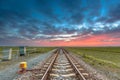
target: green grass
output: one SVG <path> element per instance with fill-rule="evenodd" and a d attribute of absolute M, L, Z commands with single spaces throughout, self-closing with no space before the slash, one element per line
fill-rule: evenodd
<path fill-rule="evenodd" d="M 49 51 L 55 49 L 55 47 L 29 47 L 26 49 L 30 50 L 28 49 L 34 49 L 35 48 L 36 49 L 36 53 L 44 53 Z"/>
<path fill-rule="evenodd" d="M 52 47 L 26 47 L 27 51 L 25 52 L 30 53 L 39 53 L 37 54 L 41 53 L 44 53 L 56 48 Z M 18 46 L 14 47 L 8 46 L 3 46 L 5 47 L 0 47 L 0 61 L 2 57 L 2 53 L 3 49 L 10 48 L 12 48 L 13 52 L 12 50 L 12 54 L 16 55 L 17 53 L 18 52 L 13 50 L 19 50 L 19 47 Z M 32 48 L 33 49 L 36 48 L 36 51 L 33 51 Z M 30 50 L 30 49 L 31 49 L 31 50 Z"/>
<path fill-rule="evenodd" d="M 1 70 L 9 66 L 9 65 L 13 65 L 19 62 L 21 62 L 21 61 L 26 61 L 26 60 L 38 56 L 39 54 L 45 53 L 50 51 L 54 49 L 56 49 L 54 47 L 27 47 L 27 54 L 29 52 L 29 56 L 27 55 L 25 57 L 19 57 L 17 58 L 17 57 L 13 56 L 12 60 L 9 61 L 2 61 L 2 62 L 0 62 L 0 70 Z M 0 51 L 2 51 L 3 49 L 5 49 L 5 48 L 12 48 L 13 50 L 18 50 L 19 49 L 19 47 L 0 47 Z M 18 52 L 14 51 L 12 52 L 12 54 L 17 56 L 16 53 Z M 30 51 L 30 49 L 33 49 L 36 48 L 36 51 Z M 2 57 L 2 52 L 0 53 L 0 57 Z M 0 59 L 1 59 L 1 58 Z"/>
<path fill-rule="evenodd" d="M 103 70 L 108 70 L 120 73 L 120 69 L 119 71 L 120 67 L 120 47 L 75 47 L 77 48 L 72 47 L 70 48 L 66 48 L 70 51 L 71 51 L 76 54 L 80 55 L 85 62 L 93 66 L 93 67 L 100 68 L 105 69 Z"/>
<path fill-rule="evenodd" d="M 33 49 L 35 48 L 36 49 L 36 53 L 42 53 L 47 52 L 53 49 L 55 49 L 55 47 L 31 47 L 26 47 L 28 53 L 29 52 L 33 52 Z M 2 55 L 2 53 L 3 49 L 10 48 L 12 48 L 13 52 L 11 53 L 15 54 L 16 52 L 13 50 L 19 50 L 19 47 L 15 46 L 17 47 L 4 46 L 6 47 L 0 47 L 0 55 Z"/>
<path fill-rule="evenodd" d="M 49 51 L 55 49 L 55 47 L 26 47 L 27 51 L 27 52 L 32 53 L 39 53 L 37 54 L 41 53 L 44 53 Z M 1 58 L 3 49 L 10 48 L 12 48 L 13 52 L 12 50 L 12 54 L 16 54 L 17 52 L 13 50 L 19 50 L 19 47 L 18 46 L 14 47 L 8 46 L 2 46 L 4 47 L 0 47 L 0 56 Z M 36 51 L 33 51 L 34 48 L 36 48 Z"/>

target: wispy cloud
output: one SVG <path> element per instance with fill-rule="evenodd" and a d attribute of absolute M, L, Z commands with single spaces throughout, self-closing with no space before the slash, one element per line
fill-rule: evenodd
<path fill-rule="evenodd" d="M 103 45 L 107 44 L 108 45 L 107 43 L 111 44 L 116 45 L 119 41 L 120 25 L 120 15 L 119 17 L 120 11 L 120 1 L 118 0 L 109 0 L 109 2 L 106 0 L 97 0 L 93 2 L 92 0 L 74 0 L 76 1 L 70 0 L 28 0 L 30 1 L 24 0 L 17 1 L 15 0 L 1 0 L 0 3 L 0 45 L 25 45 L 37 45 L 37 41 L 40 45 L 53 45 L 58 44 L 55 42 L 58 42 L 64 45 L 68 43 L 75 46 L 76 45 L 80 45 L 83 43 L 79 41 L 83 41 L 82 40 L 86 41 L 92 40 L 93 36 L 97 36 L 101 38 L 100 36 L 106 34 L 106 39 L 107 35 L 110 39 L 106 40 L 97 40 L 100 42 L 104 42 L 106 43 L 96 44 L 97 45 Z M 87 45 L 89 45 L 95 44 L 94 42 L 90 44 Z M 116 43 L 109 43 L 110 42 L 115 42 L 116 40 Z M 72 43 L 77 40 L 78 42 Z"/>

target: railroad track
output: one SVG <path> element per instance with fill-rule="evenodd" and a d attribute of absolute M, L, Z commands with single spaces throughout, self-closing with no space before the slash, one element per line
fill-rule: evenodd
<path fill-rule="evenodd" d="M 23 79 L 22 78 L 17 80 L 21 80 L 97 80 L 91 76 L 76 60 L 75 57 L 74 57 L 68 52 L 64 49 L 60 48 L 59 49 L 55 51 L 53 55 L 47 59 L 39 70 L 35 71 L 31 71 L 31 74 L 28 79 L 27 75 L 25 79 L 25 76 L 24 79 Z"/>

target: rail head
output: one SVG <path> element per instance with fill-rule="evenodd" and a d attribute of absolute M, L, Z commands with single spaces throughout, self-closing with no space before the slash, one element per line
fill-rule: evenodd
<path fill-rule="evenodd" d="M 42 77 L 41 80 L 47 80 L 48 75 L 50 70 L 51 70 L 51 68 L 55 61 L 58 55 L 58 51 L 59 52 L 58 50 L 55 55 L 54 53 L 54 58 L 53 59 L 49 65 L 46 71 Z"/>
<path fill-rule="evenodd" d="M 69 55 L 70 54 L 66 54 L 69 52 L 65 53 L 67 52 L 64 50 L 63 51 L 70 62 L 71 64 L 77 72 L 79 76 L 82 80 L 87 80 L 82 74 L 76 66 Z"/>

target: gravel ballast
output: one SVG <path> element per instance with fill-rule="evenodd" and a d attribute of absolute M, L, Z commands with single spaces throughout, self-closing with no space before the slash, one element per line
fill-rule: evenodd
<path fill-rule="evenodd" d="M 105 71 L 96 69 L 87 63 L 82 60 L 82 57 L 77 54 L 72 53 L 72 52 L 70 53 L 74 55 L 74 58 L 75 56 L 77 60 L 81 65 L 82 66 L 89 72 L 90 72 L 91 75 L 95 75 L 93 76 L 98 80 L 120 80 L 120 79 L 116 78 L 118 77 L 113 77 L 115 74 L 110 73 Z M 77 56 L 78 57 L 76 57 L 76 56 Z"/>
<path fill-rule="evenodd" d="M 14 65 L 15 66 L 11 65 L 5 69 L 0 71 L 0 80 L 12 80 L 20 75 L 17 74 L 17 72 L 19 69 L 19 63 L 16 64 Z M 27 61 L 28 67 L 26 68 L 31 69 L 40 62 L 44 61 L 44 60 L 52 54 L 52 52 L 56 51 L 54 50 L 51 51 L 47 53 L 38 55 L 38 56 L 31 59 L 28 59 Z"/>

